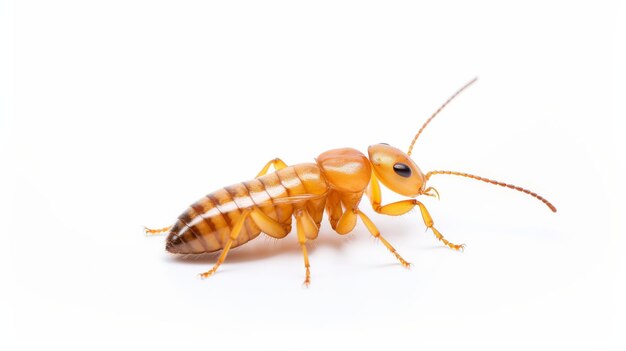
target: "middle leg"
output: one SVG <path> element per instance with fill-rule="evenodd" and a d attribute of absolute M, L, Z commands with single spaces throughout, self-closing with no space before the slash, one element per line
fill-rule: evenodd
<path fill-rule="evenodd" d="M 301 247 L 303 255 L 305 268 L 306 272 L 304 284 L 307 286 L 310 284 L 310 267 L 306 245 L 305 246 L 307 239 L 313 239 L 317 237 L 319 230 L 319 228 L 305 209 L 298 209 L 294 212 L 296 220 L 298 241 Z"/>

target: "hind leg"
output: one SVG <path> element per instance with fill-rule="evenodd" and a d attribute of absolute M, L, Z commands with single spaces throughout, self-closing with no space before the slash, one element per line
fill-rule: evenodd
<path fill-rule="evenodd" d="M 238 237 L 240 233 L 244 223 L 245 219 L 250 215 L 251 211 L 249 208 L 243 211 L 240 217 L 232 228 L 228 241 L 217 261 L 213 268 L 205 273 L 201 273 L 200 275 L 202 278 L 206 278 L 214 274 L 220 265 L 224 262 L 229 251 L 233 243 Z"/>
<path fill-rule="evenodd" d="M 255 207 L 252 211 L 250 215 L 256 225 L 260 228 L 262 232 L 274 238 L 279 239 L 283 238 L 290 232 L 287 228 L 277 221 L 266 214 L 260 209 Z"/>
<path fill-rule="evenodd" d="M 275 170 L 279 170 L 287 167 L 287 166 L 281 159 L 277 158 L 275 158 L 267 163 L 263 168 L 256 176 L 255 178 L 261 177 L 267 173 L 269 169 L 272 164 L 274 166 Z"/>
<path fill-rule="evenodd" d="M 168 231 L 172 228 L 172 226 L 168 226 L 163 228 L 154 229 L 148 228 L 144 226 L 144 230 L 145 234 L 149 236 L 152 235 L 158 235 Z"/>

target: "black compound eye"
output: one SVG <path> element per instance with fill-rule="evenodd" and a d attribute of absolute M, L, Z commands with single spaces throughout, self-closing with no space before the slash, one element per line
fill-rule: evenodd
<path fill-rule="evenodd" d="M 403 163 L 397 163 L 395 164 L 394 164 L 393 168 L 396 174 L 398 174 L 400 176 L 407 178 L 411 176 L 411 170 L 409 166 Z"/>

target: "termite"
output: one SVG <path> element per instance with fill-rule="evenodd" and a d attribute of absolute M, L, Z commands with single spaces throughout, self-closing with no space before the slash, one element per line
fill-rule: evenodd
<path fill-rule="evenodd" d="M 257 237 L 262 232 L 271 237 L 281 239 L 288 235 L 292 228 L 292 217 L 295 218 L 297 236 L 304 260 L 305 272 L 304 285 L 310 285 L 310 267 L 306 243 L 317 238 L 325 210 L 332 228 L 341 235 L 352 232 L 359 217 L 373 237 L 377 238 L 394 256 L 406 268 L 411 266 L 382 235 L 370 218 L 358 208 L 364 193 L 368 196 L 371 206 L 376 213 L 393 216 L 404 215 L 417 206 L 427 229 L 431 229 L 437 239 L 450 248 L 456 250 L 463 250 L 464 246 L 451 243 L 434 227 L 434 222 L 425 205 L 414 198 L 423 195 L 439 198 L 438 190 L 426 184 L 433 175 L 454 175 L 482 181 L 516 190 L 538 199 L 556 213 L 556 208 L 543 197 L 524 188 L 462 172 L 436 170 L 424 174 L 410 156 L 416 141 L 427 125 L 458 95 L 478 79 L 474 78 L 457 91 L 426 120 L 413 139 L 406 153 L 385 143 L 368 146 L 368 156 L 353 148 L 341 148 L 324 152 L 315 159 L 315 163 L 305 163 L 289 166 L 278 158 L 268 161 L 254 179 L 222 188 L 201 198 L 186 209 L 172 226 L 160 229 L 146 229 L 147 235 L 167 232 L 166 251 L 177 254 L 201 254 L 221 251 L 219 258 L 210 270 L 199 275 L 203 278 L 211 277 L 224 261 L 231 249 L 240 246 Z M 392 191 L 409 199 L 382 205 L 380 182 Z M 273 165 L 275 172 L 267 173 Z"/>

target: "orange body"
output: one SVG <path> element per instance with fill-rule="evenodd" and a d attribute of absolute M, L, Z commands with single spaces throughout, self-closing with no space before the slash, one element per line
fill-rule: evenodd
<path fill-rule="evenodd" d="M 367 156 L 352 148 L 335 149 L 320 154 L 316 159 L 316 163 L 306 163 L 288 166 L 278 158 L 268 162 L 254 179 L 226 187 L 209 194 L 194 203 L 181 214 L 173 226 L 160 229 L 147 229 L 147 233 L 152 234 L 169 231 L 166 244 L 167 251 L 182 254 L 195 254 L 222 251 L 213 269 L 201 274 L 202 278 L 211 276 L 224 261 L 230 249 L 242 245 L 263 233 L 278 239 L 285 237 L 292 230 L 292 219 L 295 219 L 298 239 L 303 255 L 306 272 L 305 285 L 310 283 L 310 266 L 305 242 L 317 238 L 324 211 L 326 211 L 332 228 L 339 234 L 352 232 L 359 218 L 371 234 L 381 242 L 405 268 L 410 266 L 381 234 L 372 221 L 359 208 L 362 197 L 366 194 L 373 210 L 379 214 L 395 216 L 406 214 L 414 208 L 419 208 L 424 223 L 442 243 L 455 250 L 462 250 L 464 246 L 449 242 L 434 226 L 434 221 L 425 206 L 415 198 L 422 195 L 439 198 L 438 190 L 425 186 L 432 175 L 455 175 L 509 188 L 529 195 L 541 201 L 556 213 L 556 208 L 544 198 L 533 192 L 520 187 L 461 172 L 449 171 L 432 171 L 424 174 L 410 156 L 415 142 L 423 130 L 450 101 L 477 79 L 474 79 L 454 94 L 426 121 L 415 137 L 406 153 L 387 144 L 376 144 L 369 147 Z M 386 204 L 382 203 L 381 184 L 408 199 Z M 272 165 L 277 170 L 273 173 L 266 174 Z"/>
<path fill-rule="evenodd" d="M 283 226 L 288 233 L 291 229 L 294 206 L 305 206 L 318 226 L 322 219 L 328 186 L 324 176 L 316 164 L 306 163 L 285 168 L 258 178 L 226 187 L 209 194 L 197 201 L 181 214 L 169 234 L 166 245 L 168 251 L 174 253 L 194 253 L 214 252 L 223 249 L 228 241 L 232 227 L 240 217 L 243 209 L 255 206 Z M 247 217 L 240 233 L 232 247 L 237 247 L 257 237 L 262 232 L 252 217 Z M 298 195 L 316 195 L 315 198 L 297 203 L 281 203 L 279 200 Z"/>
<path fill-rule="evenodd" d="M 194 254 L 219 251 L 225 248 L 234 225 L 240 217 L 244 209 L 256 208 L 281 225 L 286 233 L 290 232 L 294 210 L 305 209 L 319 229 L 326 207 L 333 229 L 343 212 L 342 203 L 347 208 L 357 207 L 369 182 L 371 172 L 368 158 L 357 150 L 346 148 L 326 152 L 317 157 L 317 163 L 304 163 L 280 169 L 273 173 L 226 187 L 209 194 L 197 201 L 181 214 L 169 233 L 166 245 L 166 250 L 173 253 Z M 263 231 L 250 215 L 244 221 L 240 233 L 232 244 L 232 248 L 239 246 L 257 237 Z M 276 237 L 275 233 L 265 232 L 269 235 Z"/>

